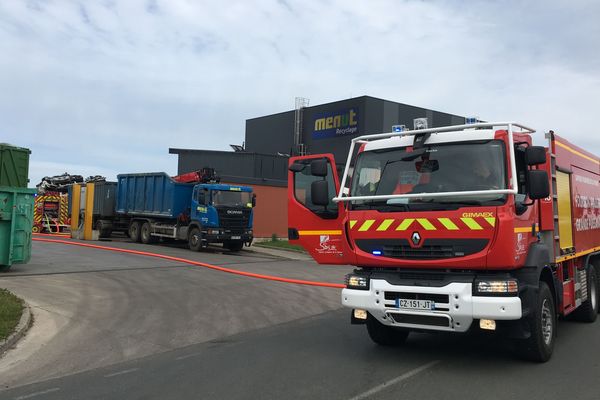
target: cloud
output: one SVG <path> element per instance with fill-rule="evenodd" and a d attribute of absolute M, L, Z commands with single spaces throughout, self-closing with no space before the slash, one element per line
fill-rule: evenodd
<path fill-rule="evenodd" d="M 0 136 L 0 140 L 32 148 L 32 184 L 44 175 L 64 172 L 66 166 L 115 175 L 121 172 L 160 170 L 176 173 L 176 157 L 168 154 L 168 147 L 222 149 L 243 140 L 245 119 L 291 109 L 296 95 L 310 98 L 312 105 L 364 94 L 462 115 L 476 115 L 485 120 L 517 120 L 543 131 L 551 128 L 600 155 L 600 138 L 590 135 L 600 101 L 600 57 L 596 38 L 600 36 L 599 5 L 592 1 L 560 2 L 499 2 L 473 1 L 467 6 L 458 1 L 390 1 L 348 2 L 340 0 L 321 1 L 193 2 L 182 0 L 131 1 L 123 2 L 108 1 L 88 2 L 0 2 Z"/>

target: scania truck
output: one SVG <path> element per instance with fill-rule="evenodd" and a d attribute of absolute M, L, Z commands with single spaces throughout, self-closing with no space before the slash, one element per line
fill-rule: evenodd
<path fill-rule="evenodd" d="M 149 173 L 121 174 L 117 176 L 117 183 L 103 183 L 100 203 L 94 208 L 98 215 L 94 217 L 94 226 L 100 232 L 100 236 L 110 236 L 112 231 L 119 230 L 127 233 L 131 240 L 148 244 L 162 238 L 187 241 L 191 250 L 198 251 L 213 243 L 222 243 L 225 248 L 231 251 L 240 251 L 245 244 L 250 245 L 253 239 L 253 207 L 257 204 L 251 187 L 219 183 L 213 172 L 209 175 L 196 173 L 177 176 L 172 178 L 163 172 Z"/>
<path fill-rule="evenodd" d="M 352 140 L 345 166 L 338 166 L 330 153 L 290 158 L 288 200 L 289 241 L 302 245 L 319 264 L 346 264 L 356 267 L 346 278 L 346 288 L 341 291 L 341 303 L 351 310 L 351 323 L 365 325 L 371 339 L 379 345 L 396 345 L 404 342 L 411 331 L 465 332 L 476 329 L 494 331 L 513 339 L 520 354 L 541 363 L 550 359 L 555 343 L 558 317 L 567 317 L 587 322 L 595 321 L 598 313 L 600 262 L 600 159 L 551 131 L 546 134 L 547 146 L 535 146 L 532 142 L 533 129 L 514 122 L 479 123 L 360 136 Z"/>

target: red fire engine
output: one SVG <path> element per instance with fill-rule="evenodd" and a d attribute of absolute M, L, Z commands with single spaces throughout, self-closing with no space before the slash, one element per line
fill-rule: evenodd
<path fill-rule="evenodd" d="M 49 233 L 60 233 L 69 228 L 70 220 L 68 214 L 68 196 L 66 193 L 52 192 L 36 195 L 34 203 L 34 217 L 32 231 L 34 233 L 48 232 Z"/>
<path fill-rule="evenodd" d="M 289 165 L 288 216 L 290 241 L 301 244 L 319 264 L 349 264 L 357 267 L 346 279 L 346 286 L 341 295 L 342 305 L 352 309 L 351 322 L 366 325 L 370 338 L 380 345 L 395 345 L 405 341 L 411 330 L 464 332 L 474 329 L 492 330 L 514 339 L 521 355 L 536 361 L 547 361 L 552 354 L 556 333 L 558 316 L 570 316 L 581 321 L 592 322 L 597 318 L 600 266 L 600 159 L 550 131 L 547 135 L 548 147 L 531 145 L 533 129 L 514 123 L 476 123 L 463 125 L 361 136 L 353 139 L 340 183 L 335 159 L 329 154 L 292 157 Z"/>

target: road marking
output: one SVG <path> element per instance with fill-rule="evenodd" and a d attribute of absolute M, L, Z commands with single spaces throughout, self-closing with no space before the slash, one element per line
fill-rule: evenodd
<path fill-rule="evenodd" d="M 113 373 L 105 375 L 103 376 L 106 378 L 127 374 L 139 370 L 139 368 L 132 368 L 130 369 L 129 369 Z"/>
<path fill-rule="evenodd" d="M 350 400 L 360 400 L 368 398 L 372 395 L 392 386 L 400 382 L 408 379 L 432 367 L 440 362 L 439 360 L 436 360 L 417 368 L 407 372 L 395 378 L 376 386 L 371 389 L 356 396 L 351 398 Z"/>
<path fill-rule="evenodd" d="M 199 356 L 203 353 L 191 353 L 193 354 L 189 354 L 181 356 L 175 358 L 176 361 L 182 360 L 193 357 Z"/>
<path fill-rule="evenodd" d="M 49 389 L 42 391 L 36 392 L 26 395 L 20 396 L 15 398 L 15 400 L 22 400 L 32 398 L 37 396 L 55 392 L 60 390 L 60 388 L 56 387 L 54 388 Z"/>

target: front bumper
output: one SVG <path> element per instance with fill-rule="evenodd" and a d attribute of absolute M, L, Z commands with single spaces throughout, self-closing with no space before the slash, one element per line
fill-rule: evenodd
<path fill-rule="evenodd" d="M 253 234 L 222 234 L 216 235 L 203 232 L 202 238 L 210 243 L 221 243 L 229 241 L 235 241 L 239 242 L 240 241 L 244 243 L 249 243 L 253 241 Z"/>
<path fill-rule="evenodd" d="M 343 289 L 341 294 L 343 306 L 355 309 L 365 309 L 380 322 L 385 325 L 417 329 L 456 332 L 464 332 L 468 330 L 474 320 L 482 319 L 505 320 L 519 320 L 522 316 L 522 307 L 521 300 L 518 296 L 504 297 L 472 296 L 472 283 L 458 282 L 453 282 L 441 287 L 433 287 L 393 285 L 382 279 L 371 279 L 369 290 Z M 430 311 L 396 309 L 395 297 L 402 298 L 403 294 L 423 299 L 435 299 L 435 308 Z"/>

